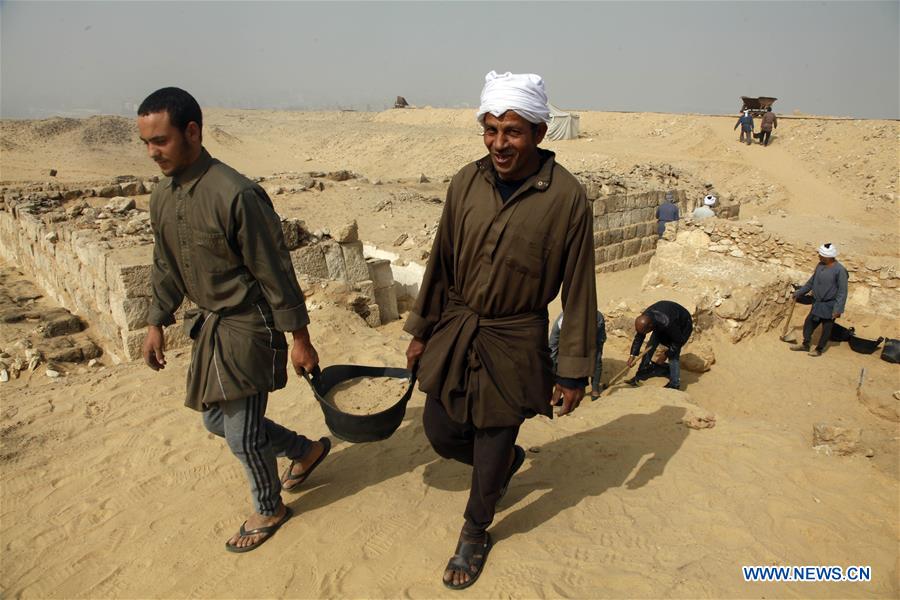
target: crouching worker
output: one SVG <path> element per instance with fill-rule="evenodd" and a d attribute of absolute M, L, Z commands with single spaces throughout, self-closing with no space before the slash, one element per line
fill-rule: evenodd
<path fill-rule="evenodd" d="M 660 366 L 652 362 L 652 358 L 660 343 L 667 348 L 666 356 L 668 360 L 668 375 L 669 381 L 665 387 L 672 389 L 680 389 L 680 352 L 690 337 L 693 325 L 691 315 L 683 306 L 671 301 L 660 301 L 647 308 L 635 321 L 636 332 L 627 364 L 630 367 L 634 365 L 647 334 L 652 333 L 636 376 L 626 382 L 637 386 L 639 381 L 645 380 L 658 374 Z"/>

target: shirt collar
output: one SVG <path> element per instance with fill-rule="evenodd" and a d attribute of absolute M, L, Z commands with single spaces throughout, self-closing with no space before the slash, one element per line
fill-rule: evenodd
<path fill-rule="evenodd" d="M 549 150 L 538 148 L 543 164 L 537 173 L 528 178 L 522 187 L 531 187 L 542 192 L 549 189 L 552 179 L 552 174 L 555 161 L 555 153 Z M 485 178 L 494 186 L 496 174 L 489 154 L 476 161 L 476 165 Z"/>
<path fill-rule="evenodd" d="M 185 188 L 190 193 L 212 164 L 214 160 L 205 148 L 201 148 L 201 153 L 197 160 L 176 176 L 169 178 L 167 185 L 173 187 L 177 186 Z"/>

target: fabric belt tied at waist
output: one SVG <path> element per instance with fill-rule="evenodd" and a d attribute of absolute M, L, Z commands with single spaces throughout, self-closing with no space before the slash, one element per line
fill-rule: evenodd
<path fill-rule="evenodd" d="M 532 350 L 510 342 L 534 332 L 536 339 L 546 335 L 548 320 L 546 312 L 531 312 L 499 317 L 482 317 L 464 303 L 457 294 L 451 293 L 448 303 L 427 344 L 419 366 L 418 375 L 421 389 L 428 394 L 438 396 L 452 418 L 462 423 L 467 419 L 468 405 L 467 400 L 471 386 L 470 375 L 480 371 L 505 398 L 514 399 L 522 394 L 516 387 L 518 377 L 512 366 L 522 362 L 515 359 L 518 354 Z"/>

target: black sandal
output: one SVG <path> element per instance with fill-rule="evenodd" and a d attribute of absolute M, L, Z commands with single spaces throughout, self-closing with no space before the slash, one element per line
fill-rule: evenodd
<path fill-rule="evenodd" d="M 239 530 L 239 536 L 243 538 L 258 535 L 264 535 L 264 537 L 253 544 L 242 547 L 230 544 L 226 541 L 225 545 L 227 551 L 235 553 L 242 553 L 251 551 L 259 547 L 274 535 L 280 527 L 286 523 L 293 515 L 293 510 L 289 507 L 285 507 L 285 514 L 279 521 L 270 526 L 262 527 L 247 531 L 245 528 L 246 522 L 242 524 Z"/>
<path fill-rule="evenodd" d="M 448 589 L 459 590 L 464 589 L 474 584 L 482 573 L 487 558 L 492 545 L 492 541 L 489 533 L 485 533 L 485 541 L 481 543 L 466 542 L 461 539 L 456 548 L 454 556 L 450 559 L 445 570 L 463 572 L 469 575 L 470 579 L 465 583 L 458 585 L 453 585 L 452 578 L 449 582 L 441 578 L 444 584 Z"/>
<path fill-rule="evenodd" d="M 312 474 L 315 469 L 326 457 L 329 453 L 331 448 L 330 438 L 324 437 L 319 440 L 323 447 L 322 453 L 317 460 L 302 473 L 298 475 L 292 475 L 293 466 L 299 461 L 292 460 L 289 466 L 282 477 L 282 489 L 286 492 L 291 493 L 297 491 L 301 484 Z M 285 487 L 285 483 L 293 483 L 289 488 Z"/>

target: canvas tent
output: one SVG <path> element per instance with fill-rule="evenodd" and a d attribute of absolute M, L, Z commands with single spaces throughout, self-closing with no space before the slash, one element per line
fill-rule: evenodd
<path fill-rule="evenodd" d="M 551 103 L 549 104 L 551 119 L 550 123 L 548 127 L 547 136 L 550 140 L 559 140 L 574 139 L 578 137 L 579 131 L 579 116 L 574 114 L 563 111 Z"/>

